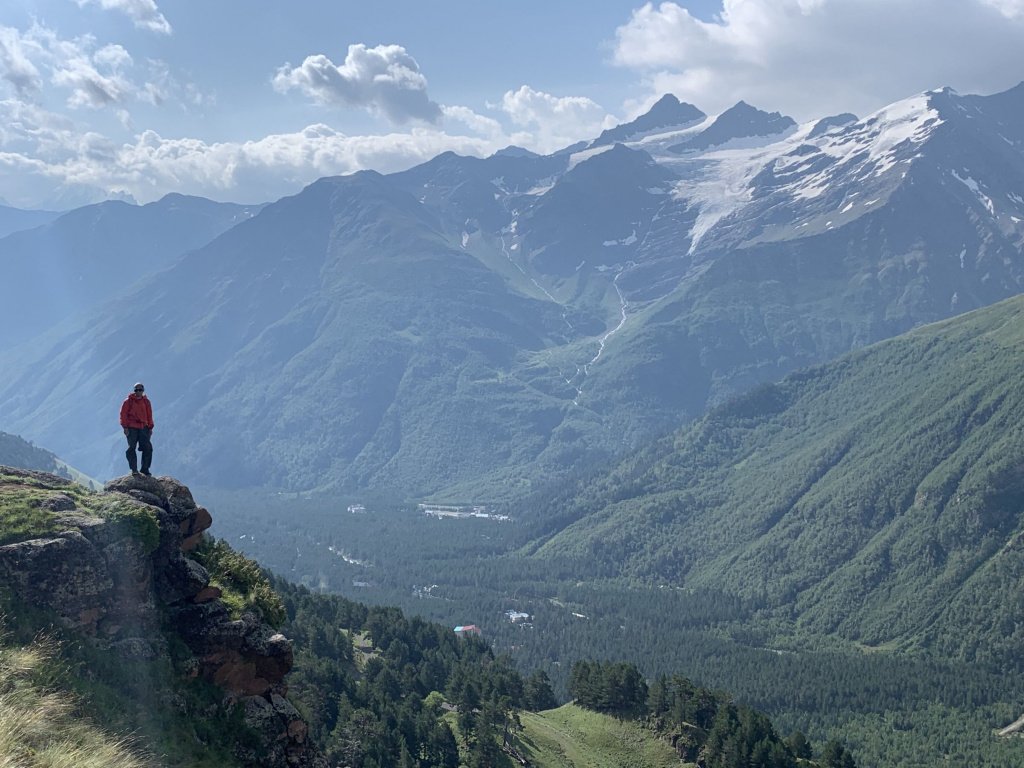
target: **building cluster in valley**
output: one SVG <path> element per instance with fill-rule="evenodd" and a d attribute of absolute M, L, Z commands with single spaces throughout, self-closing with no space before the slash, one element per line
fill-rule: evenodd
<path fill-rule="evenodd" d="M 532 626 L 533 618 L 530 614 L 513 610 L 506 610 L 505 615 L 510 623 L 522 626 Z M 460 636 L 474 635 L 478 637 L 482 636 L 482 630 L 478 625 L 472 624 L 454 626 L 454 633 Z"/>
<path fill-rule="evenodd" d="M 507 515 L 491 513 L 485 505 L 447 505 L 427 503 L 420 503 L 417 508 L 421 514 L 442 519 L 467 519 L 471 518 L 486 519 L 502 522 L 509 522 L 513 519 Z"/>

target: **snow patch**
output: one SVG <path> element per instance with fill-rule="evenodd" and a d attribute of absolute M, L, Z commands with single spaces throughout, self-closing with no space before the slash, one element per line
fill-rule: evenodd
<path fill-rule="evenodd" d="M 919 95 L 897 102 L 878 111 L 868 118 L 867 123 L 877 122 L 878 130 L 871 144 L 869 156 L 879 164 L 876 174 L 881 175 L 896 162 L 895 151 L 900 145 L 907 141 L 918 144 L 924 141 L 938 125 L 943 124 L 938 112 L 929 105 L 927 93 Z"/>
<path fill-rule="evenodd" d="M 974 193 L 979 200 L 986 208 L 992 216 L 995 216 L 995 211 L 993 201 L 981 191 L 980 187 L 976 181 L 969 176 L 965 177 L 961 177 L 954 169 L 952 175 Z"/>
<path fill-rule="evenodd" d="M 720 221 L 751 201 L 753 189 L 752 180 L 767 164 L 779 154 L 778 149 L 761 148 L 755 151 L 745 150 L 727 150 L 714 152 L 704 156 L 705 163 L 695 177 L 688 178 L 677 183 L 673 192 L 673 198 L 699 207 L 699 213 L 690 232 L 691 243 L 689 253 L 693 253 L 701 239 Z"/>
<path fill-rule="evenodd" d="M 660 154 L 668 150 L 668 148 L 682 143 L 687 139 L 701 132 L 711 125 L 717 118 L 717 116 L 709 116 L 704 119 L 683 129 L 675 129 L 655 131 L 641 138 L 634 138 L 626 142 L 627 146 L 644 150 L 652 154 Z"/>
<path fill-rule="evenodd" d="M 591 149 L 587 149 L 571 154 L 567 171 L 570 170 L 580 163 L 586 160 L 613 149 L 615 145 L 605 145 Z"/>
<path fill-rule="evenodd" d="M 617 240 L 608 240 L 603 242 L 604 247 L 610 247 L 619 245 L 628 246 L 636 243 L 638 239 L 635 228 L 628 237 Z"/>
<path fill-rule="evenodd" d="M 542 195 L 554 187 L 556 179 L 553 175 L 540 180 L 530 189 L 523 194 L 530 196 L 538 196 Z"/>

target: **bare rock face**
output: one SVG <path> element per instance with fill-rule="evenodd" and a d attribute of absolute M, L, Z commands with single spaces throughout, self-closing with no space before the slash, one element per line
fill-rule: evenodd
<path fill-rule="evenodd" d="M 52 535 L 0 547 L 0 579 L 11 585 L 23 601 L 56 613 L 68 625 L 102 642 L 113 643 L 131 637 L 155 634 L 159 618 L 151 587 L 153 567 L 144 542 L 126 534 L 117 524 L 78 510 L 74 500 L 60 490 L 71 487 L 70 481 L 45 473 L 5 469 L 5 474 L 23 477 L 36 488 L 54 491 L 39 504 L 41 508 L 61 513 L 56 520 L 63 530 Z M 129 510 L 136 502 L 123 500 Z"/>
<path fill-rule="evenodd" d="M 313 763 L 303 762 L 307 743 L 308 727 L 296 709 L 282 696 L 275 694 L 268 698 L 250 697 L 245 704 L 245 720 L 260 737 L 263 743 L 260 752 L 275 765 L 303 766 L 314 765 L 326 768 L 326 763 Z M 258 755 L 254 754 L 242 756 L 248 761 L 258 761 Z M 288 738 L 280 738 L 273 735 L 285 733 Z"/>
<path fill-rule="evenodd" d="M 298 713 L 286 700 L 285 677 L 294 664 L 291 643 L 252 612 L 232 621 L 220 597 L 220 588 L 210 586 L 210 576 L 204 567 L 186 555 L 198 545 L 203 532 L 213 523 L 211 514 L 195 502 L 189 489 L 172 478 L 128 476 L 107 483 L 105 491 L 121 493 L 156 508 L 160 525 L 160 546 L 154 555 L 155 585 L 158 597 L 170 611 L 178 631 L 198 660 L 197 672 L 225 690 L 227 704 L 244 707 L 246 724 L 255 732 L 264 748 L 250 754 L 238 755 L 252 766 L 287 766 L 326 768 L 325 760 L 306 739 L 307 728 Z"/>
<path fill-rule="evenodd" d="M 243 707 L 246 721 L 263 747 L 239 755 L 248 766 L 326 768 L 324 757 L 307 741 L 307 726 L 286 699 L 285 677 L 294 664 L 291 643 L 252 612 L 233 620 L 204 566 L 188 556 L 212 523 L 211 513 L 196 504 L 188 488 L 170 477 L 125 476 L 109 482 L 99 500 L 115 504 L 120 511 L 153 513 L 159 526 L 159 542 L 154 549 L 113 521 L 79 511 L 64 479 L 43 473 L 5 469 L 5 473 L 25 477 L 34 487 L 52 491 L 39 505 L 58 514 L 58 526 L 67 530 L 41 538 L 0 546 L 0 580 L 11 586 L 21 600 L 56 613 L 63 621 L 124 658 L 151 659 L 167 651 L 159 630 L 162 618 L 168 620 L 194 655 L 189 674 L 201 675 L 225 691 L 224 707 Z"/>

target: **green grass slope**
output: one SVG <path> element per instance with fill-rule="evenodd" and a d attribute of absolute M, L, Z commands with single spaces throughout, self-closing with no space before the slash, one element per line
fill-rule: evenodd
<path fill-rule="evenodd" d="M 635 721 L 621 720 L 611 716 L 586 710 L 573 704 L 567 704 L 556 709 L 538 713 L 524 712 L 519 715 L 524 729 L 518 736 L 517 747 L 530 764 L 539 768 L 675 768 L 684 765 L 670 745 Z"/>
<path fill-rule="evenodd" d="M 0 636 L 0 766 L 15 768 L 54 768 L 58 766 L 73 766 L 77 768 L 143 768 L 156 765 L 123 738 L 105 731 L 93 722 L 82 717 L 75 697 L 52 687 L 54 670 L 53 650 L 40 642 L 27 645 L 12 643 Z"/>
<path fill-rule="evenodd" d="M 1019 384 L 1024 355 L 1024 298 L 1018 297 L 977 312 L 915 331 L 759 389 L 728 404 L 617 468 L 608 476 L 547 503 L 549 532 L 526 550 L 541 557 L 572 556 L 610 566 L 620 574 L 647 582 L 726 590 L 813 635 L 832 634 L 869 646 L 928 647 L 971 661 L 1020 664 L 1024 629 L 1024 389 Z"/>

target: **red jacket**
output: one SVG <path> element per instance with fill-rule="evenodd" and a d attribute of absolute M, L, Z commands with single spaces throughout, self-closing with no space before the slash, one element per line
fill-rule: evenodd
<path fill-rule="evenodd" d="M 123 403 L 120 412 L 120 423 L 123 428 L 145 428 L 152 429 L 154 426 L 151 403 L 144 394 L 138 397 L 133 394 L 128 396 Z"/>

